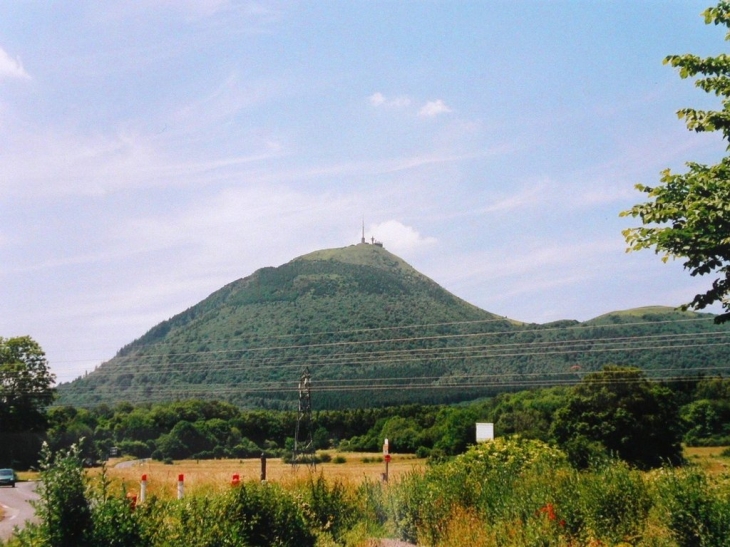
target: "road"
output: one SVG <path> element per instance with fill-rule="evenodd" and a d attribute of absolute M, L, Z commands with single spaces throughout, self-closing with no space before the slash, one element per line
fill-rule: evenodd
<path fill-rule="evenodd" d="M 26 521 L 35 519 L 35 511 L 28 501 L 39 498 L 35 491 L 36 486 L 36 482 L 17 482 L 16 488 L 0 487 L 0 504 L 3 510 L 3 516 L 0 522 L 0 539 L 5 541 L 12 535 L 14 526 L 22 527 Z"/>

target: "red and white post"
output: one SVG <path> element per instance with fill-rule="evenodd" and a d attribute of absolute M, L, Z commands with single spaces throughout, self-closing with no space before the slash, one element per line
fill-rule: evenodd
<path fill-rule="evenodd" d="M 147 481 L 147 474 L 143 474 L 141 478 L 140 489 L 140 494 L 139 503 L 144 503 L 146 499 Z"/>
<path fill-rule="evenodd" d="M 385 464 L 385 472 L 383 475 L 383 482 L 387 483 L 389 479 L 389 463 L 391 459 L 389 452 L 389 442 L 387 438 L 384 440 L 383 451 L 383 457 Z"/>
<path fill-rule="evenodd" d="M 179 474 L 178 476 L 177 491 L 177 499 L 179 500 L 183 498 L 184 494 L 184 474 Z"/>

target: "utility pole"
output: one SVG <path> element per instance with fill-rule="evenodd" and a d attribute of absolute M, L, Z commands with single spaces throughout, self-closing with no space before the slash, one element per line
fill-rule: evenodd
<path fill-rule="evenodd" d="M 311 376 L 308 367 L 305 367 L 299 382 L 299 399 L 298 414 L 294 442 L 294 448 L 292 460 L 293 466 L 303 463 L 315 468 L 315 454 L 313 441 L 312 420 L 311 391 Z"/>

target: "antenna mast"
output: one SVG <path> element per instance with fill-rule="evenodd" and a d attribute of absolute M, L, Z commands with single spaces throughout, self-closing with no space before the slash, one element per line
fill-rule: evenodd
<path fill-rule="evenodd" d="M 362 236 L 361 243 L 364 244 L 366 243 L 365 236 L 364 220 L 364 216 L 363 215 L 362 224 Z"/>

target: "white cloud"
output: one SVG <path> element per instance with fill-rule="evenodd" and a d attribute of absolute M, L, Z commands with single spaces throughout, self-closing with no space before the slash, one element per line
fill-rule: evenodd
<path fill-rule="evenodd" d="M 387 101 L 386 100 L 383 94 L 379 92 L 377 92 L 372 95 L 369 98 L 371 104 L 376 107 L 381 105 L 385 103 Z"/>
<path fill-rule="evenodd" d="M 411 99 L 407 96 L 399 96 L 391 98 L 388 98 L 378 91 L 369 97 L 369 101 L 373 107 L 401 108 L 408 107 L 411 103 Z"/>
<path fill-rule="evenodd" d="M 419 111 L 418 115 L 422 117 L 434 117 L 441 114 L 448 113 L 452 112 L 452 109 L 445 104 L 442 99 L 439 99 L 435 101 L 430 101 L 425 104 Z"/>
<path fill-rule="evenodd" d="M 30 78 L 29 74 L 25 71 L 19 58 L 13 59 L 4 49 L 0 48 L 0 79 L 5 78 L 26 79 Z"/>
<path fill-rule="evenodd" d="M 376 108 L 385 108 L 398 109 L 410 107 L 412 103 L 411 98 L 405 95 L 390 97 L 386 97 L 382 92 L 376 92 L 368 98 L 371 105 Z M 443 100 L 439 99 L 434 101 L 428 101 L 418 110 L 417 115 L 421 117 L 434 117 L 442 114 L 449 113 L 453 111 Z"/>
<path fill-rule="evenodd" d="M 390 220 L 371 226 L 369 231 L 376 240 L 383 242 L 386 247 L 396 253 L 412 251 L 431 245 L 437 242 L 436 238 L 432 237 L 423 237 L 414 227 L 407 226 L 396 220 Z"/>

